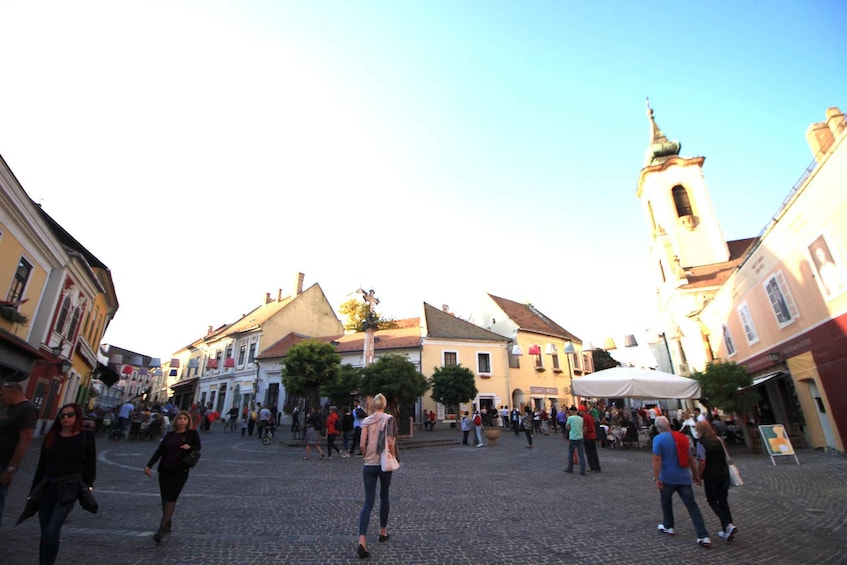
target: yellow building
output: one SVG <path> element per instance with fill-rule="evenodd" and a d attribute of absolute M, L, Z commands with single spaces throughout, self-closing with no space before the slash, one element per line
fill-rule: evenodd
<path fill-rule="evenodd" d="M 509 342 L 509 359 L 508 388 L 504 404 L 522 409 L 526 408 L 550 410 L 555 405 L 558 410 L 577 403 L 571 391 L 572 380 L 593 370 L 590 352 L 583 353 L 581 340 L 549 318 L 531 304 L 518 302 L 488 294 L 488 302 L 474 318 L 479 325 L 507 338 Z"/>
<path fill-rule="evenodd" d="M 45 424 L 52 421 L 58 406 L 71 401 L 86 402 L 89 398 L 91 380 L 100 373 L 97 352 L 101 339 L 117 309 L 118 304 L 109 269 L 29 198 L 4 160 L 0 159 L 0 290 L 4 297 L 0 306 L 0 380 L 25 381 L 26 394 L 39 408 L 39 419 Z"/>

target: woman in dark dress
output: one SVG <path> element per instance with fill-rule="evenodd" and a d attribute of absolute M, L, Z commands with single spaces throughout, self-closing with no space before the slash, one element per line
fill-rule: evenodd
<path fill-rule="evenodd" d="M 163 537 L 171 531 L 172 525 L 171 521 L 175 508 L 176 502 L 187 480 L 189 473 L 189 467 L 182 462 L 185 454 L 192 450 L 200 450 L 201 446 L 199 433 L 191 427 L 192 420 L 190 414 L 185 411 L 180 411 L 174 421 L 172 431 L 165 435 L 144 469 L 145 474 L 152 479 L 152 466 L 161 459 L 158 468 L 158 474 L 162 508 L 162 516 L 159 528 L 152 538 L 156 543 L 160 543 Z"/>
<path fill-rule="evenodd" d="M 32 492 L 41 491 L 38 495 L 38 512 L 41 531 L 39 555 L 39 565 L 52 565 L 56 561 L 60 544 L 60 530 L 79 497 L 80 489 L 85 488 L 92 489 L 96 474 L 96 455 L 95 440 L 91 431 L 82 431 L 83 419 L 82 407 L 78 404 L 72 403 L 63 406 L 42 444 L 38 465 L 34 476 Z"/>

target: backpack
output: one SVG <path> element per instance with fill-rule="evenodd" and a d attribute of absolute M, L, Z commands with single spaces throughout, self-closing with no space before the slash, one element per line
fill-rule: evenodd
<path fill-rule="evenodd" d="M 355 409 L 356 416 L 358 420 L 362 420 L 366 418 L 367 416 L 366 412 L 363 410 L 361 406 L 360 406 Z"/>
<path fill-rule="evenodd" d="M 475 426 L 480 426 L 482 422 L 479 414 L 475 414 L 477 415 L 474 415 L 473 422 Z"/>

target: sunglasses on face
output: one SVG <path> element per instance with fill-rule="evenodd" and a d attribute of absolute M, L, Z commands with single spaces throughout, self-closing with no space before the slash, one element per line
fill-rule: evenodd
<path fill-rule="evenodd" d="M 59 417 L 62 419 L 71 418 L 76 416 L 76 414 L 72 412 L 73 413 L 60 413 Z"/>

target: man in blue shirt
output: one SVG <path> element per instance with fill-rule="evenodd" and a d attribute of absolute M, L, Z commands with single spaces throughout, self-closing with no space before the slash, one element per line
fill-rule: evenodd
<path fill-rule="evenodd" d="M 711 541 L 701 513 L 695 501 L 692 486 L 692 473 L 694 483 L 700 485 L 700 479 L 696 460 L 688 448 L 688 440 L 686 436 L 679 434 L 681 444 L 679 448 L 666 416 L 658 416 L 655 421 L 658 434 L 653 440 L 653 476 L 660 493 L 663 521 L 658 527 L 658 532 L 675 536 L 672 497 L 674 493 L 678 493 L 687 509 L 697 534 L 697 543 L 706 548 L 711 547 Z M 686 460 L 687 466 L 681 466 L 681 458 Z"/>
<path fill-rule="evenodd" d="M 569 410 L 570 414 L 567 419 L 565 425 L 569 435 L 569 442 L 566 473 L 573 473 L 574 459 L 574 452 L 578 452 L 580 475 L 585 475 L 586 469 L 586 464 L 583 440 L 583 430 L 584 422 L 581 416 L 577 415 L 577 410 L 575 406 L 571 406 Z"/>

